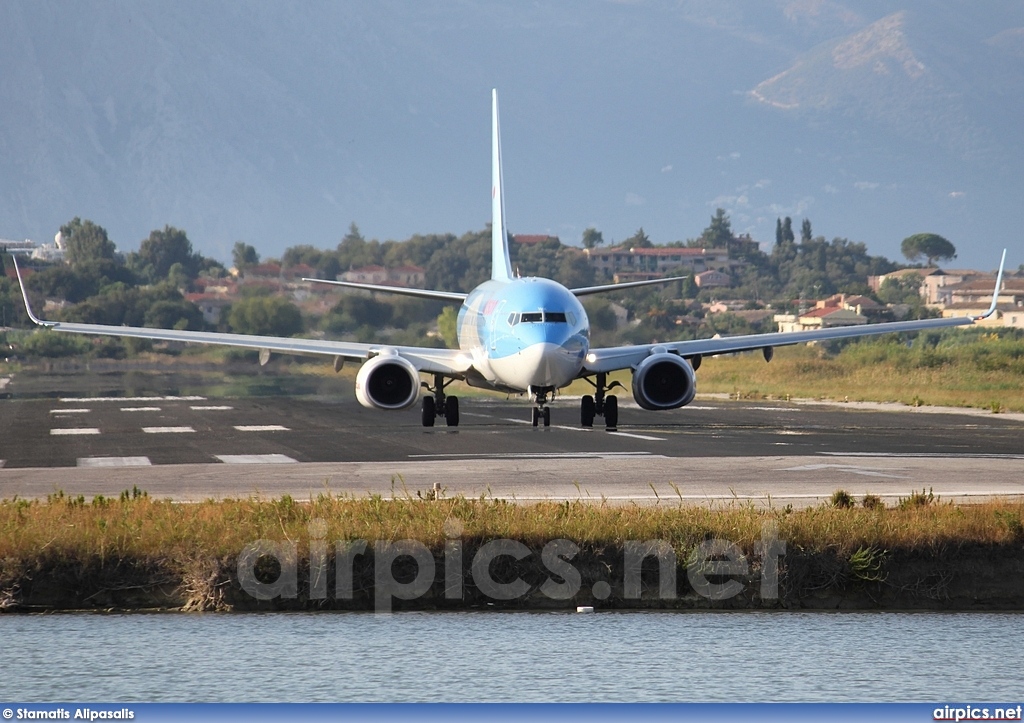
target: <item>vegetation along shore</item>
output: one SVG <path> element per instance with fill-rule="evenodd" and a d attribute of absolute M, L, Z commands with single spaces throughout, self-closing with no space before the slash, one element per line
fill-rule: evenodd
<path fill-rule="evenodd" d="M 829 504 L 797 511 L 737 505 L 714 509 L 686 505 L 610 506 L 580 502 L 512 504 L 496 499 L 432 499 L 415 495 L 353 499 L 324 496 L 304 504 L 287 497 L 181 504 L 155 500 L 136 488 L 115 499 L 71 497 L 59 492 L 45 501 L 0 501 L 0 610 L 17 613 L 68 610 L 181 610 L 185 611 L 447 609 L 692 609 L 939 609 L 943 610 L 1024 609 L 1024 504 L 1004 502 L 960 506 L 939 501 L 926 490 L 913 492 L 889 509 L 873 496 L 858 500 L 839 490 Z"/>

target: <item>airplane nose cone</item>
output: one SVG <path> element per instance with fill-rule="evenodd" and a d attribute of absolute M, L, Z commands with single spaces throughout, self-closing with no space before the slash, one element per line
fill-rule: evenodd
<path fill-rule="evenodd" d="M 501 376 L 519 388 L 526 389 L 530 387 L 561 387 L 573 379 L 578 372 L 581 364 L 577 354 L 558 344 L 547 342 L 538 342 L 524 347 L 516 353 L 501 359 L 492 360 L 492 366 L 500 369 Z"/>
<path fill-rule="evenodd" d="M 548 342 L 542 342 L 526 347 L 519 355 L 519 365 L 528 381 L 527 386 L 549 386 L 554 385 L 558 370 L 557 358 L 561 355 L 559 347 L 555 344 Z"/>

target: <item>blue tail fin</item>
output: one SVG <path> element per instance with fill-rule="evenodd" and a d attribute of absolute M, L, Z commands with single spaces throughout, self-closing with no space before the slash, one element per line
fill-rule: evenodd
<path fill-rule="evenodd" d="M 508 237 L 505 221 L 499 125 L 497 92 L 495 88 L 492 92 L 492 270 L 491 279 L 496 280 L 510 280 L 512 276 L 508 245 Z"/>

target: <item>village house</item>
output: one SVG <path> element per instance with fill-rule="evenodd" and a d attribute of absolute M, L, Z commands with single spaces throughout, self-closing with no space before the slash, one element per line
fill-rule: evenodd
<path fill-rule="evenodd" d="M 731 277 L 726 273 L 716 270 L 708 270 L 695 275 L 694 280 L 697 286 L 702 289 L 711 288 L 727 287 L 731 285 Z"/>
<path fill-rule="evenodd" d="M 224 295 L 209 293 L 196 292 L 198 293 L 188 293 L 184 295 L 185 300 L 194 304 L 201 312 L 205 321 L 210 324 L 216 325 L 220 322 L 225 308 L 231 305 L 231 299 Z"/>
<path fill-rule="evenodd" d="M 419 266 L 407 265 L 391 269 L 377 265 L 372 265 L 349 270 L 337 276 L 337 280 L 357 283 L 415 288 L 423 288 L 425 284 L 425 269 Z"/>
<path fill-rule="evenodd" d="M 979 316 L 987 311 L 992 301 L 995 277 L 991 275 L 979 275 L 961 283 L 947 287 L 943 291 L 944 306 L 942 312 L 944 318 L 963 316 Z M 1024 328 L 1024 278 L 1017 277 L 1004 278 L 997 299 L 996 312 L 990 317 L 978 322 L 980 326 Z"/>
<path fill-rule="evenodd" d="M 721 270 L 728 270 L 731 265 L 727 249 L 688 248 L 680 247 L 635 248 L 615 247 L 587 249 L 583 250 L 597 277 L 610 280 L 616 277 L 624 281 L 628 275 L 639 275 L 643 278 L 659 278 L 674 272 L 684 275 L 692 272 L 696 274 L 710 269 Z"/>
<path fill-rule="evenodd" d="M 826 300 L 820 301 L 815 308 L 796 314 L 777 314 L 772 318 L 778 325 L 778 332 L 804 331 L 814 329 L 861 325 L 868 323 L 868 318 L 857 311 L 843 305 L 835 296 Z"/>
<path fill-rule="evenodd" d="M 878 276 L 868 276 L 867 281 L 868 285 L 876 294 L 887 279 L 904 279 L 915 274 L 920 280 L 919 292 L 926 305 L 940 305 L 948 302 L 944 301 L 944 296 L 948 297 L 947 287 L 959 284 L 969 279 L 984 276 L 982 272 L 966 269 L 941 269 L 936 267 L 904 269 Z"/>

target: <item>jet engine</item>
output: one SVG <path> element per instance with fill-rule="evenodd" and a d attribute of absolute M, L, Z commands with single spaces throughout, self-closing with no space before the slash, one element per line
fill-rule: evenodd
<path fill-rule="evenodd" d="M 696 384 L 695 373 L 689 362 L 671 352 L 653 353 L 641 361 L 634 371 L 632 386 L 634 398 L 642 409 L 653 410 L 675 409 L 690 403 L 695 396 Z"/>
<path fill-rule="evenodd" d="M 357 374 L 355 386 L 356 398 L 363 407 L 392 410 L 407 409 L 417 403 L 420 395 L 420 378 L 417 369 L 406 359 L 395 354 L 377 356 L 364 363 Z"/>

